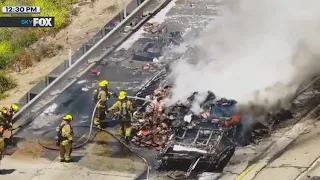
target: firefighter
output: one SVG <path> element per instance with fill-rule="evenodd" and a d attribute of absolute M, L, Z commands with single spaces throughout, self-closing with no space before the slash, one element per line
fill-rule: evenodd
<path fill-rule="evenodd" d="M 18 105 L 12 103 L 10 107 L 5 107 L 1 109 L 0 110 L 0 141 L 3 141 L 3 143 L 0 142 L 1 145 L 0 146 L 4 145 L 4 140 L 3 133 L 7 130 L 12 130 L 12 121 L 13 115 L 19 111 L 19 109 Z M 13 144 L 13 140 L 11 136 L 10 139 L 12 142 Z"/>
<path fill-rule="evenodd" d="M 120 91 L 119 96 L 118 95 L 119 100 L 111 107 L 107 110 L 110 111 L 118 110 L 116 111 L 118 112 L 114 113 L 115 117 L 119 120 L 120 126 L 120 135 L 125 138 L 126 142 L 130 142 L 129 141 L 131 134 L 131 121 L 133 110 L 132 104 L 130 100 L 128 100 L 127 95 L 128 94 L 124 91 Z"/>
<path fill-rule="evenodd" d="M 106 80 L 104 80 L 99 83 L 99 92 L 95 94 L 97 94 L 94 99 L 98 101 L 100 100 L 99 104 L 97 105 L 96 116 L 95 114 L 94 124 L 99 128 L 101 128 L 101 126 L 100 122 L 105 119 L 106 112 L 107 108 L 107 101 L 111 96 L 115 97 L 117 96 L 116 94 L 109 91 L 108 88 L 108 83 L 110 83 Z"/>
<path fill-rule="evenodd" d="M 63 120 L 60 126 L 57 128 L 58 132 L 57 137 L 58 135 L 58 142 L 60 146 L 60 151 L 59 158 L 60 162 L 71 162 L 72 144 L 72 142 L 73 130 L 70 122 L 73 120 L 73 116 L 70 114 L 68 114 L 63 117 Z"/>
<path fill-rule="evenodd" d="M 5 107 L 1 109 L 0 110 L 0 126 L 2 126 L 6 130 L 12 128 L 12 121 L 13 115 L 19 111 L 19 109 L 18 105 L 14 104 L 10 104 L 12 105 L 9 107 Z"/>

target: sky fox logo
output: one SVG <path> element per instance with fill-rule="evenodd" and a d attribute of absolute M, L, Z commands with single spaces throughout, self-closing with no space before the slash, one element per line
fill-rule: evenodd
<path fill-rule="evenodd" d="M 34 17 L 36 18 L 25 19 L 21 20 L 21 24 L 26 25 L 28 25 L 32 27 L 54 27 L 54 17 Z"/>
<path fill-rule="evenodd" d="M 53 18 L 33 18 L 33 26 L 38 27 L 38 26 L 43 27 L 53 27 L 52 22 L 53 22 Z"/>

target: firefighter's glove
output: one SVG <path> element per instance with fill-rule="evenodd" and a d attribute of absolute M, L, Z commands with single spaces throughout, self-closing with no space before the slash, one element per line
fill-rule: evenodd
<path fill-rule="evenodd" d="M 112 96 L 116 98 L 119 96 L 115 93 L 113 93 Z"/>
<path fill-rule="evenodd" d="M 102 104 L 98 104 L 96 108 L 97 109 L 103 108 L 103 105 Z"/>

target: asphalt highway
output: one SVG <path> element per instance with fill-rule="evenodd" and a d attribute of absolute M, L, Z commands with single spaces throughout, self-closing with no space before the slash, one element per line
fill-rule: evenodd
<path fill-rule="evenodd" d="M 32 120 L 31 124 L 19 132 L 16 136 L 22 138 L 30 140 L 39 138 L 43 133 L 56 127 L 60 122 L 63 115 L 67 113 L 73 114 L 75 118 L 73 122 L 73 126 L 89 126 L 94 105 L 92 101 L 92 94 L 94 89 L 97 88 L 97 83 L 101 80 L 108 79 L 110 84 L 109 89 L 117 93 L 121 90 L 126 90 L 130 95 L 134 95 L 149 79 L 153 77 L 158 70 L 162 69 L 162 66 L 153 70 L 143 70 L 142 68 L 147 62 L 136 61 L 132 60 L 132 50 L 141 48 L 141 42 L 144 40 L 138 40 L 138 31 L 131 39 L 130 37 L 123 47 L 130 47 L 129 49 L 119 50 L 104 59 L 101 64 L 93 68 L 100 72 L 99 76 L 93 75 L 89 72 L 80 77 L 75 83 L 50 103 L 39 110 L 30 114 L 26 120 Z M 216 18 L 217 10 L 217 2 L 210 0 L 193 0 L 189 1 L 179 0 L 174 0 L 164 10 L 158 13 L 157 17 L 150 20 L 150 22 L 156 22 L 165 23 L 169 32 L 175 30 L 179 30 L 188 35 L 203 28 Z M 281 130 L 273 133 L 270 137 L 263 140 L 256 146 L 250 146 L 237 149 L 234 156 L 220 178 L 223 179 L 234 179 L 245 169 L 248 164 L 256 155 L 266 150 L 277 138 L 282 136 L 283 132 Z M 109 142 L 105 148 L 110 149 L 112 157 L 123 158 L 127 152 L 121 150 L 119 143 L 106 139 Z M 88 132 L 88 128 L 76 128 L 75 132 L 78 139 L 82 140 Z M 155 152 L 144 149 L 139 149 L 139 153 L 144 155 L 147 159 L 151 160 Z M 53 159 L 57 157 L 57 152 L 46 152 L 44 157 Z M 49 141 L 53 139 L 55 134 L 53 132 L 41 138 Z M 168 179 L 166 174 L 160 175 L 156 173 L 153 177 Z M 110 105 L 115 102 L 116 98 L 111 98 L 108 104 Z M 145 37 L 153 37 L 157 35 L 144 34 Z M 116 134 L 115 128 L 111 126 L 110 130 Z M 208 179 L 213 179 L 214 175 L 210 174 Z M 83 164 L 91 164 L 87 160 Z M 136 42 L 131 46 L 129 42 Z M 102 138 L 111 138 L 105 136 Z"/>
<path fill-rule="evenodd" d="M 107 57 L 98 65 L 94 68 L 100 72 L 100 76 L 94 76 L 89 72 L 80 77 L 78 81 L 61 94 L 49 104 L 42 108 L 38 111 L 33 113 L 28 119 L 32 118 L 32 123 L 17 134 L 20 136 L 31 138 L 36 138 L 42 133 L 57 126 L 62 116 L 67 113 L 73 114 L 75 119 L 73 123 L 75 125 L 89 125 L 89 123 L 93 109 L 92 95 L 93 91 L 97 86 L 97 82 L 104 79 L 109 79 L 109 89 L 112 91 L 119 92 L 119 90 L 126 90 L 129 95 L 133 95 L 149 79 L 155 75 L 156 69 L 152 70 L 143 70 L 142 66 L 147 64 L 147 62 L 135 61 L 131 60 L 132 56 L 132 49 L 128 49 L 118 51 Z M 178 30 L 185 32 L 190 26 L 197 29 L 205 27 L 209 22 L 213 20 L 216 13 L 215 8 L 207 8 L 206 12 L 201 10 L 204 8 L 209 7 L 213 7 L 218 3 L 206 0 L 198 2 L 197 6 L 191 8 L 189 3 L 181 0 L 176 1 L 174 0 L 163 10 L 159 12 L 157 16 L 150 20 L 152 22 L 161 22 L 166 21 L 169 32 L 171 29 Z M 142 40 L 132 37 L 133 40 L 127 40 L 135 42 L 131 47 L 137 49 L 141 43 Z M 115 97 L 108 102 L 109 106 L 116 101 Z M 195 13 L 199 15 L 197 17 L 193 16 Z M 187 8 L 191 11 L 186 11 Z M 83 88 L 87 89 L 84 92 Z"/>
<path fill-rule="evenodd" d="M 136 61 L 132 60 L 132 51 L 141 48 L 143 39 L 137 39 L 139 33 L 137 32 L 123 44 L 129 43 L 126 46 L 131 48 L 127 49 L 121 49 L 115 52 L 103 59 L 102 63 L 93 68 L 97 70 L 100 74 L 98 76 L 90 74 L 91 72 L 86 73 L 82 76 L 73 84 L 61 94 L 47 105 L 43 106 L 39 110 L 28 115 L 23 121 L 30 121 L 31 123 L 26 127 L 20 130 L 15 136 L 31 141 L 40 138 L 40 137 L 46 141 L 51 141 L 48 145 L 53 145 L 53 139 L 55 135 L 54 131 L 42 137 L 42 134 L 57 127 L 61 121 L 61 117 L 65 114 L 70 113 L 74 116 L 73 126 L 89 126 L 94 105 L 92 98 L 93 91 L 97 88 L 99 80 L 107 79 L 109 82 L 109 90 L 117 93 L 121 90 L 126 90 L 129 95 L 133 95 L 151 78 L 164 66 L 155 67 L 151 70 L 143 70 L 142 66 L 146 65 L 149 62 Z M 150 22 L 157 22 L 166 24 L 168 32 L 173 31 L 180 31 L 185 34 L 193 34 L 194 31 L 198 31 L 215 19 L 217 2 L 209 0 L 197 1 L 193 1 L 173 0 L 167 7 L 158 13 Z M 88 128 L 75 128 L 75 135 L 77 140 L 82 141 L 88 132 Z M 117 143 L 111 143 L 108 147 L 114 151 L 113 155 L 123 152 Z M 139 150 L 140 154 L 144 154 L 147 159 L 153 158 L 156 152 L 145 150 Z M 54 152 L 45 152 L 44 158 L 53 159 L 58 155 Z M 146 34 L 140 33 L 140 36 L 151 37 L 156 37 L 157 35 Z M 108 102 L 109 106 L 113 104 L 117 98 L 111 98 Z M 116 133 L 115 128 L 110 127 L 110 130 Z M 129 41 L 134 43 L 130 45 Z M 196 6 L 189 6 L 193 4 Z M 20 118 L 18 121 L 22 121 Z M 112 125 L 116 125 L 114 122 Z"/>

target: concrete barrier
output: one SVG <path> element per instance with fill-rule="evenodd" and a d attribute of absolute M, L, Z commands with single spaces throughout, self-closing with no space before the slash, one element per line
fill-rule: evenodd
<path fill-rule="evenodd" d="M 86 72 L 97 64 L 95 63 L 100 60 L 109 53 L 115 50 L 116 44 L 120 44 L 130 37 L 134 32 L 134 30 L 127 33 L 120 32 L 126 25 L 130 24 L 131 20 L 138 17 L 144 22 L 151 18 L 154 15 L 150 14 L 147 18 L 140 17 L 147 7 L 147 5 L 153 0 L 145 0 L 132 13 L 127 16 L 125 20 L 121 22 L 97 43 L 92 47 L 71 66 L 67 70 L 63 71 L 61 75 L 57 77 L 51 76 L 47 77 L 46 80 L 48 86 L 35 97 L 32 98 L 31 101 L 21 108 L 21 109 L 14 117 L 13 122 L 16 122 L 21 116 L 25 116 L 24 118 L 20 118 L 24 121 L 30 121 L 39 114 L 33 114 L 41 109 L 53 99 L 67 88 Z M 157 8 L 164 8 L 162 7 L 167 4 L 172 0 L 167 0 L 160 6 Z M 103 28 L 100 33 L 103 34 Z M 59 72 L 55 73 L 59 75 Z M 32 117 L 28 115 L 32 114 Z M 156 13 L 159 9 L 155 11 Z M 17 123 L 20 124 L 21 122 Z"/>

